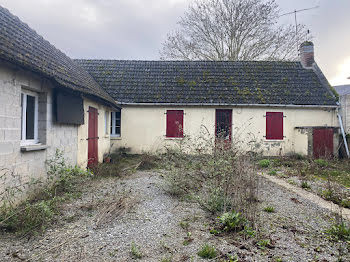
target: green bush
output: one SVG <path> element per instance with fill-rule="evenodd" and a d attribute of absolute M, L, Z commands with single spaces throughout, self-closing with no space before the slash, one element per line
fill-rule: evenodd
<path fill-rule="evenodd" d="M 258 164 L 259 164 L 260 167 L 265 168 L 269 167 L 271 163 L 270 160 L 266 159 L 262 159 L 264 160 L 260 160 Z"/>
<path fill-rule="evenodd" d="M 208 244 L 205 244 L 198 252 L 197 254 L 202 258 L 207 259 L 213 259 L 217 257 L 217 253 L 216 248 Z"/>
<path fill-rule="evenodd" d="M 223 226 L 223 230 L 226 231 L 231 231 L 242 230 L 247 222 L 247 220 L 243 217 L 242 217 L 241 213 L 233 211 L 222 214 L 219 218 L 219 220 Z"/>

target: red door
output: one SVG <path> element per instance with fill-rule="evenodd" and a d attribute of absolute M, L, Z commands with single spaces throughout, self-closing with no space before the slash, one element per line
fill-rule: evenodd
<path fill-rule="evenodd" d="M 98 112 L 97 108 L 89 107 L 89 111 L 88 134 L 88 167 L 89 167 L 98 163 L 98 138 L 99 140 L 98 133 Z"/>
<path fill-rule="evenodd" d="M 333 155 L 333 129 L 327 128 L 321 128 L 317 129 L 313 129 L 313 154 L 314 158 L 327 157 L 332 157 Z"/>
<path fill-rule="evenodd" d="M 216 125 L 215 129 L 216 141 L 217 144 L 220 140 L 224 142 L 226 146 L 230 146 L 231 145 L 232 133 L 232 110 L 222 109 L 216 109 Z"/>

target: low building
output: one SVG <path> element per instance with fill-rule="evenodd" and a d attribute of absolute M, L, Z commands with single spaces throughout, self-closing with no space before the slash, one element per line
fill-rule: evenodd
<path fill-rule="evenodd" d="M 152 152 L 158 151 L 186 137 L 196 137 L 205 129 L 210 137 L 224 136 L 226 140 L 239 145 L 246 150 L 254 150 L 251 145 L 264 154 L 272 156 L 298 153 L 304 155 L 319 157 L 337 154 L 338 137 L 337 100 L 331 87 L 314 60 L 314 48 L 312 43 L 308 42 L 301 45 L 301 62 L 258 61 L 145 61 L 91 60 L 76 60 L 123 108 L 120 114 L 116 114 L 113 119 L 111 140 L 114 148 L 123 148 L 133 153 Z"/>
<path fill-rule="evenodd" d="M 101 162 L 104 154 L 109 152 L 110 148 L 109 127 L 109 116 L 111 111 L 120 110 L 114 100 L 88 73 L 63 53 L 57 49 L 7 10 L 0 6 L 0 174 L 1 178 L 0 191 L 1 197 L 5 189 L 12 188 L 24 189 L 29 182 L 38 179 L 45 179 L 47 174 L 46 161 L 54 156 L 57 149 L 62 151 L 66 160 L 71 164 L 85 167 L 90 164 Z"/>

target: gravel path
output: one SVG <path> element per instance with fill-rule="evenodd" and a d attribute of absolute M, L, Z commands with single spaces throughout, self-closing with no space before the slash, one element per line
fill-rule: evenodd
<path fill-rule="evenodd" d="M 238 254 L 240 261 L 336 261 L 340 246 L 347 252 L 345 245 L 330 243 L 322 232 L 331 225 L 329 211 L 320 208 L 312 202 L 297 197 L 292 193 L 262 178 L 260 189 L 260 210 L 269 205 L 275 207 L 275 213 L 262 212 L 259 225 L 262 234 L 271 240 L 273 247 L 262 250 L 258 248 L 255 239 L 245 240 L 236 235 L 213 236 L 209 232 L 212 220 L 197 204 L 179 200 L 168 195 L 164 190 L 163 179 L 158 173 L 150 172 L 137 172 L 133 175 L 124 179 L 111 178 L 92 181 L 85 186 L 82 198 L 67 204 L 63 207 L 63 214 L 58 223 L 52 226 L 44 235 L 35 237 L 29 239 L 16 237 L 10 234 L 0 234 L 0 261 L 23 261 L 29 259 L 33 261 L 134 261 L 131 252 L 131 243 L 134 242 L 143 257 L 137 261 L 159 261 L 171 257 L 173 261 L 203 261 L 196 255 L 203 243 L 210 243 L 218 249 L 220 254 Z M 121 213 L 118 209 L 114 208 L 121 198 L 124 202 L 125 212 Z M 191 241 L 188 246 L 183 244 L 187 236 L 187 232 L 191 232 Z M 184 229 L 179 226 L 180 222 L 188 222 L 188 228 Z"/>
<path fill-rule="evenodd" d="M 288 183 L 283 179 L 267 175 L 263 175 L 264 177 L 265 178 L 271 181 L 276 184 L 281 186 L 295 193 L 304 199 L 306 199 L 321 207 L 322 208 L 326 209 L 332 212 L 340 213 L 344 219 L 350 221 L 350 209 L 346 208 L 342 208 L 335 204 L 329 201 L 327 201 L 323 199 L 315 194 L 307 191 L 299 187 L 297 187 Z"/>

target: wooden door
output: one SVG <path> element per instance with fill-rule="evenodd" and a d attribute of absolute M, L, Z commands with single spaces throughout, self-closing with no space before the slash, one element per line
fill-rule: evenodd
<path fill-rule="evenodd" d="M 98 163 L 98 138 L 99 140 L 98 133 L 98 112 L 97 108 L 89 107 L 89 111 L 88 134 L 88 167 L 95 165 Z"/>
<path fill-rule="evenodd" d="M 321 158 L 332 157 L 333 155 L 333 129 L 327 128 L 318 128 L 313 130 L 313 154 L 314 158 Z"/>
<path fill-rule="evenodd" d="M 232 110 L 222 109 L 216 109 L 216 130 L 215 128 L 216 139 L 222 141 L 231 142 L 232 136 Z"/>

